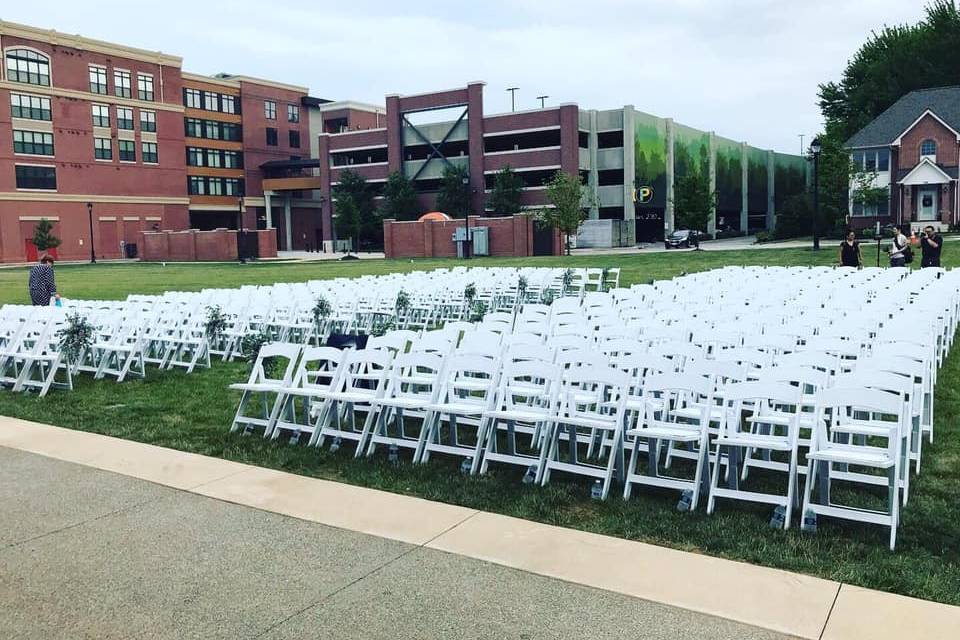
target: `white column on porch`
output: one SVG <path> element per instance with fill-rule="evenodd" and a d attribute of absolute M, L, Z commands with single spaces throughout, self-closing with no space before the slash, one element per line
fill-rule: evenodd
<path fill-rule="evenodd" d="M 271 197 L 274 193 L 265 190 L 264 193 L 265 213 L 266 217 L 266 228 L 270 229 L 274 228 L 273 221 L 272 212 Z"/>
<path fill-rule="evenodd" d="M 293 250 L 293 245 L 291 201 L 291 197 L 289 193 L 284 193 L 284 211 L 286 250 L 289 251 Z"/>

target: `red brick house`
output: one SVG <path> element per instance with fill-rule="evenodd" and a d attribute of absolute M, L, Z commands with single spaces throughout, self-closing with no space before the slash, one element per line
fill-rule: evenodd
<path fill-rule="evenodd" d="M 853 228 L 873 227 L 878 220 L 882 224 L 891 222 L 916 228 L 929 224 L 942 228 L 958 224 L 959 207 L 958 198 L 958 166 L 960 162 L 960 86 L 954 86 L 913 91 L 903 97 L 847 141 L 854 165 L 862 171 L 874 174 L 874 185 L 889 187 L 889 200 L 873 207 L 851 202 L 848 221 Z"/>

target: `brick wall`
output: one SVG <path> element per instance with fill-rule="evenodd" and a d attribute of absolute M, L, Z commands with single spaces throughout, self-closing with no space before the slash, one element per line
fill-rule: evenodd
<path fill-rule="evenodd" d="M 927 139 L 933 139 L 937 145 L 937 163 L 946 167 L 958 166 L 958 143 L 955 135 L 935 118 L 927 114 L 910 130 L 902 137 L 899 151 L 898 164 L 901 169 L 911 169 L 919 163 L 920 155 L 920 144 Z"/>
<path fill-rule="evenodd" d="M 235 230 L 218 229 L 211 231 L 203 231 L 191 230 L 179 232 L 171 231 L 148 231 L 141 233 L 140 241 L 141 251 L 141 259 L 145 261 L 232 261 L 237 259 L 237 234 Z M 271 230 L 256 231 L 260 258 L 277 257 L 275 232 Z"/>
<path fill-rule="evenodd" d="M 465 221 L 461 219 L 448 221 L 402 222 L 391 220 L 384 220 L 384 232 L 385 254 L 387 258 L 453 257 L 457 255 L 456 246 L 452 239 L 455 229 L 464 227 Z M 531 217 L 525 214 L 509 217 L 483 218 L 471 215 L 469 221 L 470 227 L 487 227 L 489 231 L 489 249 L 492 256 L 512 257 L 533 255 L 533 222 Z"/>

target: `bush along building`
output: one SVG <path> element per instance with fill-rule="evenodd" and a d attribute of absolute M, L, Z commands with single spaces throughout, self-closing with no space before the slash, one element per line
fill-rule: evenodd
<path fill-rule="evenodd" d="M 851 227 L 861 229 L 891 222 L 916 229 L 928 225 L 943 229 L 957 224 L 960 205 L 957 181 L 960 156 L 960 86 L 915 90 L 900 99 L 846 142 L 854 168 L 850 197 L 849 223 Z"/>

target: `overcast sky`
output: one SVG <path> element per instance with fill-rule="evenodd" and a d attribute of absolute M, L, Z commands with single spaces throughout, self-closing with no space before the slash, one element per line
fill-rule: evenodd
<path fill-rule="evenodd" d="M 873 29 L 916 20 L 924 13 L 922 0 L 551 0 L 455 0 L 404 2 L 380 0 L 314 1 L 276 8 L 261 1 L 162 0 L 140 11 L 138 2 L 48 0 L 42 3 L 6 2 L 0 18 L 183 56 L 185 70 L 206 74 L 227 71 L 308 86 L 313 96 L 381 103 L 386 93 L 415 93 L 460 86 L 471 80 L 485 80 L 485 113 L 510 110 L 509 86 L 518 86 L 517 109 L 530 109 L 539 104 L 535 97 L 546 93 L 548 105 L 574 101 L 584 108 L 607 109 L 633 103 L 635 108 L 759 147 L 797 153 L 800 134 L 816 133 L 821 121 L 816 104 L 817 82 L 838 78 L 846 62 Z"/>

